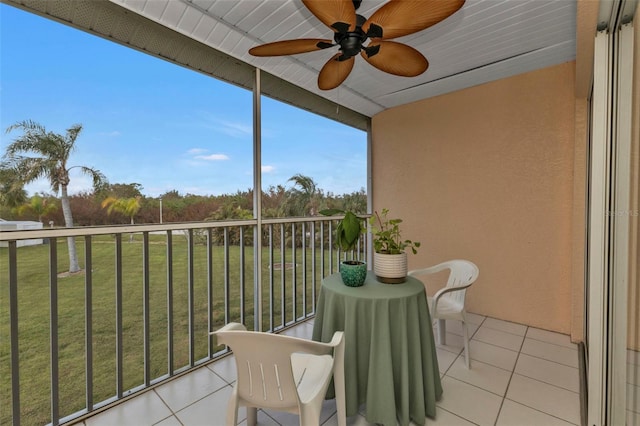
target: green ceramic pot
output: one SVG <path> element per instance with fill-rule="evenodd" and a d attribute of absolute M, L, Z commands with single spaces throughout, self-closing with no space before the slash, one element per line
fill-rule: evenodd
<path fill-rule="evenodd" d="M 340 272 L 343 283 L 348 286 L 353 287 L 358 287 L 363 285 L 365 281 L 367 273 L 367 267 L 365 262 L 357 261 L 344 261 L 340 263 Z"/>

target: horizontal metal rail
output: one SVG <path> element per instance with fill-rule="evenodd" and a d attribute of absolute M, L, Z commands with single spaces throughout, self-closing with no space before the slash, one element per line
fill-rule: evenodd
<path fill-rule="evenodd" d="M 124 225 L 96 226 L 61 228 L 48 228 L 28 230 L 6 230 L 0 231 L 0 241 L 5 241 L 46 238 L 84 236 L 91 236 L 148 232 L 185 231 L 192 229 L 221 228 L 228 227 L 253 226 L 257 226 L 257 219 L 248 219 L 244 220 L 235 220 L 200 222 L 154 224 Z M 324 217 L 307 217 L 285 218 L 261 219 L 262 225 L 275 224 L 285 224 L 311 222 L 334 222 L 342 217 L 340 215 L 328 218 Z"/>
<path fill-rule="evenodd" d="M 255 232 L 257 220 L 248 220 L 6 231 L 0 232 L 0 242 L 7 241 L 6 248 L 0 247 L 0 276 L 10 279 L 0 281 L 0 289 L 10 297 L 0 308 L 10 318 L 0 318 L 11 338 L 0 341 L 3 351 L 10 354 L 10 374 L 1 374 L 12 395 L 0 395 L 0 424 L 62 424 L 84 418 L 136 393 L 212 360 L 224 354 L 222 347 L 216 347 L 207 332 L 232 321 L 243 322 L 250 328 L 262 322 L 263 331 L 277 332 L 313 316 L 321 278 L 336 271 L 344 254 L 333 248 L 333 234 L 338 217 L 263 219 L 261 232 Z M 41 347 L 49 353 L 49 369 L 32 369 L 29 358 L 32 354 L 20 350 L 31 338 L 22 330 L 35 316 L 23 299 L 31 296 L 28 290 L 37 284 L 29 280 L 30 264 L 44 264 L 49 285 L 49 343 Z M 73 343 L 69 336 L 77 336 L 84 347 L 72 364 L 80 366 L 86 382 L 73 398 L 58 383 L 62 378 L 61 365 L 69 365 L 71 355 L 62 349 Z M 82 245 L 80 263 L 85 269 L 77 279 L 80 291 L 71 302 L 80 309 L 69 309 L 69 277 L 59 278 L 66 264 L 67 237 L 82 237 L 75 242 Z M 22 405 L 21 396 L 42 390 L 48 391 L 49 409 L 35 415 Z M 356 253 L 358 259 L 367 259 L 368 235 L 364 235 Z M 110 358 L 106 359 L 96 345 L 103 340 L 112 341 Z M 265 248 L 260 262 L 246 251 L 259 245 Z M 44 240 L 42 246 L 20 246 L 20 240 Z M 112 377 L 113 389 L 104 388 L 104 374 Z M 262 282 L 257 282 L 257 268 L 262 268 Z M 255 299 L 259 285 L 263 300 Z M 111 318 L 104 316 L 104 309 L 113 313 Z M 256 322 L 257 315 L 263 315 L 262 321 Z M 104 323 L 113 323 L 113 329 L 108 328 Z"/>

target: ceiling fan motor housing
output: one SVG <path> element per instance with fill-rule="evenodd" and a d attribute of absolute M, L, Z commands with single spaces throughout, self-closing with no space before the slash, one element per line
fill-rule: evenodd
<path fill-rule="evenodd" d="M 335 42 L 340 45 L 340 49 L 343 54 L 337 59 L 341 61 L 346 60 L 360 53 L 363 48 L 363 43 L 367 40 L 368 36 L 362 29 L 362 25 L 366 22 L 366 18 L 357 14 L 356 17 L 356 26 L 355 31 L 348 31 L 349 25 L 338 21 L 331 26 L 339 30 L 335 33 L 334 38 Z"/>

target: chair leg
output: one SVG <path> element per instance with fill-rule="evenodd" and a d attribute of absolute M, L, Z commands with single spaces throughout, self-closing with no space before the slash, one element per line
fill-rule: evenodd
<path fill-rule="evenodd" d="M 300 413 L 299 422 L 300 426 L 319 426 L 320 413 L 315 410 L 310 406 L 304 406 L 300 408 Z"/>
<path fill-rule="evenodd" d="M 442 319 L 438 319 L 437 332 L 438 330 L 438 344 L 442 345 L 446 345 L 446 320 Z"/>
<path fill-rule="evenodd" d="M 257 423 L 257 408 L 255 407 L 246 407 L 247 419 L 247 425 L 250 426 L 255 426 Z"/>
<path fill-rule="evenodd" d="M 464 338 L 464 346 L 465 356 L 466 368 L 470 370 L 470 359 L 469 342 L 468 331 L 467 322 L 463 320 L 462 322 Z"/>
<path fill-rule="evenodd" d="M 233 425 L 233 426 L 237 425 L 237 419 L 238 403 L 236 398 L 235 391 L 230 398 L 227 407 L 227 415 L 226 424 L 229 425 Z"/>

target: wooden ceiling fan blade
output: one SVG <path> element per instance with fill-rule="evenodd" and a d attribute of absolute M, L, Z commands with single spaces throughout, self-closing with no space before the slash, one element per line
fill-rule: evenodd
<path fill-rule="evenodd" d="M 343 61 L 337 59 L 343 55 L 339 52 L 326 62 L 321 70 L 318 77 L 318 87 L 323 90 L 330 90 L 339 86 L 348 76 L 353 68 L 355 61 L 355 57 L 352 57 Z"/>
<path fill-rule="evenodd" d="M 352 0 L 302 0 L 303 4 L 322 22 L 327 26 L 331 28 L 336 32 L 347 31 L 354 31 L 356 27 L 356 12 Z"/>
<path fill-rule="evenodd" d="M 411 34 L 425 29 L 447 18 L 464 6 L 465 0 L 391 0 L 373 14 L 362 26 L 363 31 L 373 38 L 381 38 L 386 40 Z"/>
<path fill-rule="evenodd" d="M 288 40 L 269 43 L 257 46 L 250 49 L 249 52 L 251 55 L 260 57 L 267 56 L 281 56 L 288 55 L 311 52 L 334 46 L 332 40 L 318 39 L 299 39 L 297 40 Z"/>
<path fill-rule="evenodd" d="M 429 64 L 426 58 L 417 50 L 407 45 L 401 43 L 390 41 L 376 40 L 371 43 L 361 52 L 361 56 L 369 63 L 373 66 L 385 72 L 395 75 L 409 77 L 414 77 L 423 73 L 428 68 Z"/>

